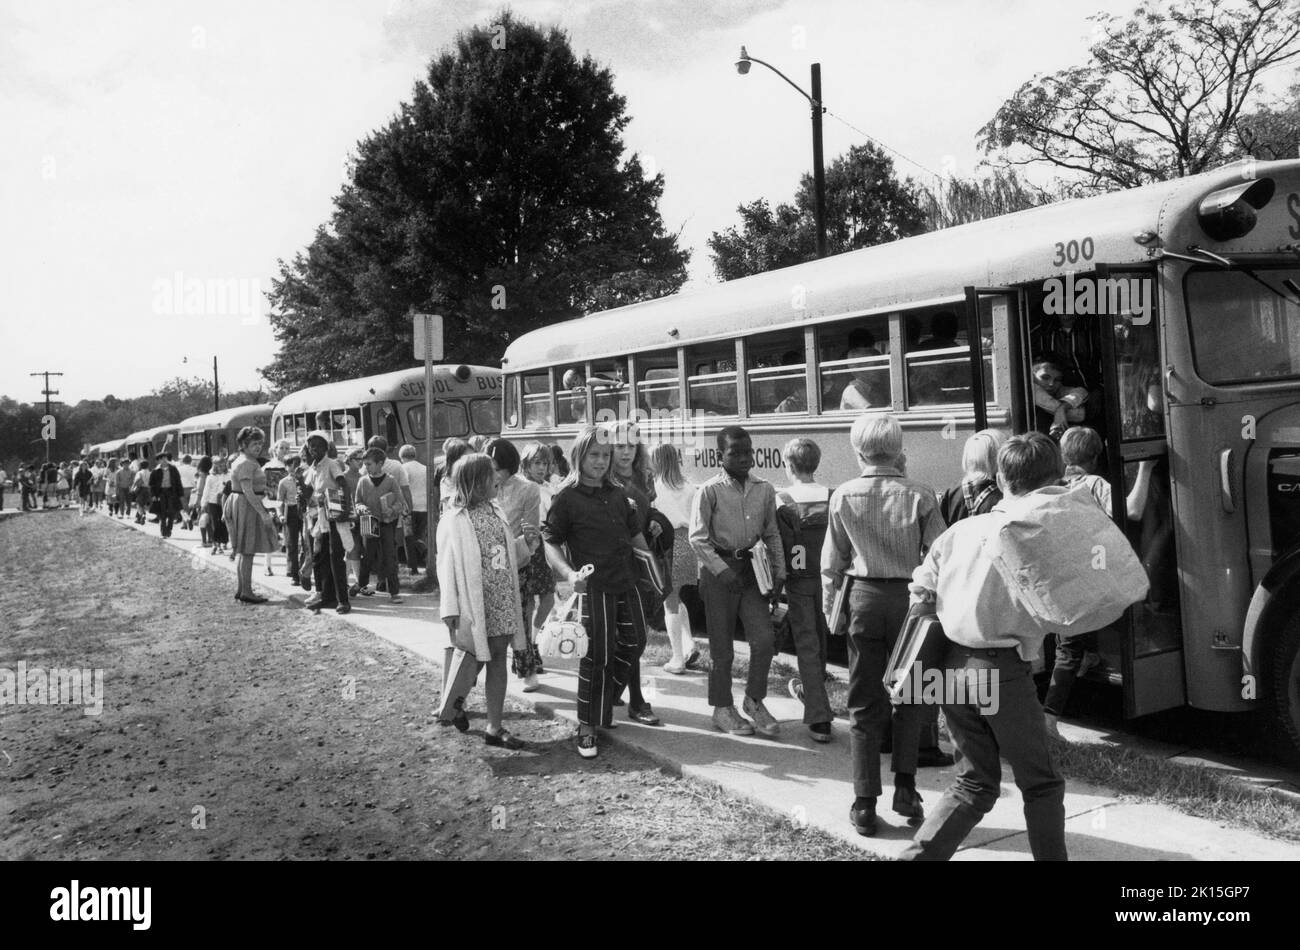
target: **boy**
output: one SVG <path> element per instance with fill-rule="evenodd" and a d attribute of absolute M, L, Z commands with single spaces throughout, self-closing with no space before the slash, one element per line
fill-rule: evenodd
<path fill-rule="evenodd" d="M 356 595 L 360 590 L 361 563 L 365 553 L 365 546 L 359 530 L 359 523 L 354 523 L 349 532 L 351 540 L 345 551 L 345 559 L 347 567 L 350 594 Z M 357 446 L 346 452 L 344 476 L 348 498 L 355 498 L 360 479 L 365 474 L 363 464 L 365 449 Z M 379 590 L 385 590 L 382 585 Z"/>
<path fill-rule="evenodd" d="M 1038 428 L 1058 440 L 1070 425 L 1082 422 L 1085 417 L 1085 411 L 1082 407 L 1088 398 L 1088 391 L 1082 388 L 1067 388 L 1063 386 L 1064 374 L 1061 360 L 1053 354 L 1043 354 L 1034 359 L 1032 366 L 1033 394 L 1037 410 Z"/>
<path fill-rule="evenodd" d="M 764 706 L 768 675 L 774 652 L 774 633 L 770 613 L 785 581 L 785 562 L 776 520 L 775 490 L 770 483 L 749 475 L 755 461 L 750 435 L 740 426 L 726 426 L 716 436 L 723 472 L 704 483 L 696 495 L 688 537 L 700 563 L 700 593 L 705 605 L 712 664 L 709 680 L 709 704 L 714 707 L 713 724 L 718 730 L 735 735 L 751 735 L 756 731 L 767 737 L 777 737 L 780 727 Z M 750 661 L 743 709 L 754 721 L 747 720 L 735 708 L 732 687 L 733 635 L 738 614 L 742 619 L 750 649 Z M 757 586 L 752 563 L 752 549 L 760 542 L 766 545 L 774 584 L 766 599 Z"/>
<path fill-rule="evenodd" d="M 299 585 L 299 541 L 302 531 L 302 520 L 299 507 L 299 496 L 303 486 L 298 471 L 301 460 L 299 456 L 290 454 L 285 457 L 286 473 L 276 485 L 276 495 L 280 517 L 286 527 L 285 534 L 287 565 L 287 575 L 293 585 Z"/>
<path fill-rule="evenodd" d="M 356 492 L 357 514 L 369 515 L 378 521 L 379 537 L 364 537 L 366 553 L 362 563 L 359 581 L 363 596 L 371 596 L 375 591 L 368 586 L 371 568 L 385 579 L 391 603 L 400 604 L 396 549 L 396 537 L 403 500 L 395 479 L 384 471 L 384 464 L 387 460 L 386 453 L 380 448 L 369 448 L 364 455 L 366 474 L 360 478 Z"/>
<path fill-rule="evenodd" d="M 790 680 L 789 689 L 792 696 L 805 704 L 804 720 L 814 741 L 822 743 L 830 742 L 832 713 L 825 685 L 827 638 L 829 633 L 821 605 L 820 557 L 826 534 L 830 489 L 815 482 L 815 475 L 822 454 L 816 442 L 806 438 L 794 438 L 784 447 L 783 455 L 790 486 L 777 494 L 777 523 L 786 557 L 787 575 L 786 593 L 790 628 L 798 659 L 799 677 Z"/>

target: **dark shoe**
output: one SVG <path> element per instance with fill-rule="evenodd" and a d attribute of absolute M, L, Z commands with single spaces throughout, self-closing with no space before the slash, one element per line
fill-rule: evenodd
<path fill-rule="evenodd" d="M 864 836 L 874 836 L 878 829 L 878 821 L 874 803 L 859 805 L 856 801 L 850 810 L 850 821 L 859 835 Z"/>
<path fill-rule="evenodd" d="M 451 720 L 440 720 L 440 725 L 453 725 L 460 733 L 466 733 L 469 729 L 469 721 L 463 707 L 464 698 L 457 699 L 453 707 L 455 714 Z"/>
<path fill-rule="evenodd" d="M 701 654 L 698 649 L 693 649 L 692 651 L 685 661 L 684 665 L 686 669 L 697 669 Z"/>
<path fill-rule="evenodd" d="M 309 607 L 315 612 L 319 612 L 324 609 L 337 609 L 339 605 L 337 602 L 321 602 Z"/>
<path fill-rule="evenodd" d="M 386 581 L 382 581 L 377 584 L 375 588 L 376 592 L 387 592 L 387 588 Z"/>
<path fill-rule="evenodd" d="M 362 588 L 358 584 L 354 584 L 349 587 L 349 593 L 350 597 L 355 597 L 361 592 Z"/>
<path fill-rule="evenodd" d="M 239 596 L 238 599 L 244 603 L 253 604 L 262 604 L 268 602 L 268 598 L 257 595 L 247 595 L 245 596 Z"/>
<path fill-rule="evenodd" d="M 627 702 L 620 696 L 615 698 L 612 702 L 611 706 L 617 707 L 624 706 Z"/>
<path fill-rule="evenodd" d="M 914 787 L 896 786 L 893 798 L 892 808 L 895 813 L 907 818 L 909 825 L 918 825 L 924 821 L 924 813 L 921 797 Z"/>
<path fill-rule="evenodd" d="M 656 726 L 661 725 L 661 721 L 658 717 L 654 715 L 650 705 L 647 704 L 641 707 L 628 706 L 628 718 L 632 721 L 649 726 Z"/>
<path fill-rule="evenodd" d="M 810 723 L 808 728 L 812 738 L 815 742 L 824 743 L 830 742 L 832 737 L 831 722 Z"/>
<path fill-rule="evenodd" d="M 349 613 L 352 609 L 350 603 L 342 603 L 335 608 L 337 613 L 341 615 Z"/>
<path fill-rule="evenodd" d="M 580 735 L 577 740 L 577 749 L 580 756 L 589 759 L 597 757 L 598 753 L 595 735 Z"/>
<path fill-rule="evenodd" d="M 485 732 L 484 736 L 486 745 L 497 747 L 503 747 L 512 750 L 517 750 L 525 747 L 526 743 L 515 736 L 507 730 L 503 728 L 500 733 L 494 735 L 489 732 Z"/>
<path fill-rule="evenodd" d="M 954 765 L 955 757 L 937 748 L 921 749 L 918 754 L 918 767 L 948 767 Z"/>

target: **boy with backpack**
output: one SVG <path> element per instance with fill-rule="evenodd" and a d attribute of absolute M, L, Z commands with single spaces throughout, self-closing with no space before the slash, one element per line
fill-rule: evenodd
<path fill-rule="evenodd" d="M 799 676 L 789 681 L 789 693 L 804 704 L 804 721 L 814 742 L 825 743 L 831 740 L 832 713 L 825 685 L 828 627 L 821 605 L 821 553 L 827 531 L 830 488 L 815 482 L 815 476 L 822 453 L 816 442 L 806 438 L 794 438 L 783 448 L 783 458 L 791 485 L 777 493 L 777 525 L 780 532 L 787 570 L 786 593 L 788 605 L 788 621 L 798 660 Z"/>

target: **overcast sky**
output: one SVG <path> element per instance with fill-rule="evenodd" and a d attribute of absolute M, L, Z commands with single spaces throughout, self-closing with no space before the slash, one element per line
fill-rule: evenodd
<path fill-rule="evenodd" d="M 35 403 L 41 387 L 29 372 L 59 369 L 61 400 L 140 395 L 172 376 L 210 375 L 212 356 L 220 357 L 222 390 L 255 388 L 276 347 L 261 300 L 280 259 L 303 249 L 330 212 L 349 150 L 395 111 L 434 54 L 467 25 L 491 22 L 501 5 L 460 0 L 289 0 L 207 3 L 160 0 L 121 2 L 0 0 L 0 211 L 0 394 Z M 1081 61 L 1093 29 L 1086 17 L 1100 10 L 1126 13 L 1133 0 L 980 0 L 654 0 L 521 0 L 511 5 L 518 16 L 564 27 L 576 48 L 609 67 L 633 117 L 624 140 L 667 177 L 661 213 L 692 253 L 691 282 L 711 281 L 706 237 L 735 222 L 735 205 L 759 197 L 787 201 L 812 160 L 808 109 L 794 91 L 760 66 L 741 78 L 733 66 L 741 43 L 807 88 L 809 63 L 822 62 L 824 99 L 831 112 L 932 172 L 970 174 L 978 160 L 974 134 L 1011 92 L 1031 76 Z M 826 162 L 865 138 L 830 115 L 825 125 Z M 901 174 L 925 176 L 925 170 L 896 158 Z M 197 285 L 212 295 L 201 302 L 191 295 Z"/>

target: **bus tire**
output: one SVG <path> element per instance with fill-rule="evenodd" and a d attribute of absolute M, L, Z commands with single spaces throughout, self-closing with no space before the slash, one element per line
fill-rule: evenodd
<path fill-rule="evenodd" d="M 1292 764 L 1300 764 L 1300 614 L 1293 617 L 1281 630 L 1275 641 L 1271 652 L 1269 692 L 1272 705 L 1272 720 L 1276 735 L 1276 744 L 1279 755 Z"/>

